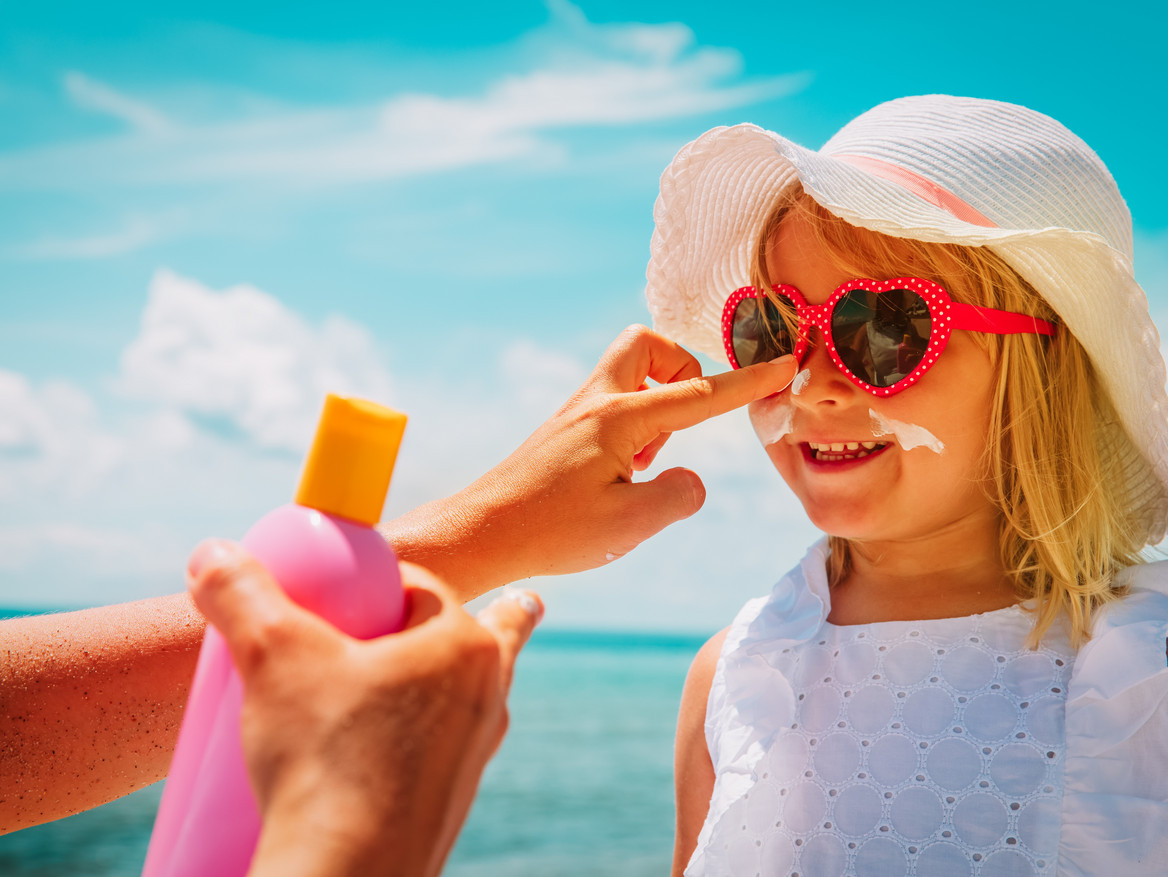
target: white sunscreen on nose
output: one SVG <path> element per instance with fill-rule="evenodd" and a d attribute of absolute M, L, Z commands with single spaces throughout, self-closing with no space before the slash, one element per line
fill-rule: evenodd
<path fill-rule="evenodd" d="M 753 428 L 764 447 L 777 442 L 792 432 L 794 411 L 794 406 L 786 399 L 770 398 L 751 404 L 750 409 L 750 416 Z"/>
<path fill-rule="evenodd" d="M 809 369 L 802 369 L 795 377 L 792 381 L 790 387 L 792 395 L 800 395 L 805 389 L 809 383 L 811 377 Z"/>
<path fill-rule="evenodd" d="M 945 445 L 924 427 L 883 417 L 875 410 L 869 409 L 873 437 L 892 435 L 903 450 L 908 450 L 918 447 L 924 447 L 938 454 L 943 453 Z"/>

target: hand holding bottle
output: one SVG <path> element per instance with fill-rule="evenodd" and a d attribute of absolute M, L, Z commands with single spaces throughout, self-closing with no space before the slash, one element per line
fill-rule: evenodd
<path fill-rule="evenodd" d="M 407 600 L 403 631 L 372 640 L 353 639 L 289 600 L 266 571 L 237 544 L 211 541 L 200 546 L 191 559 L 188 583 L 197 606 L 224 638 L 243 681 L 243 751 L 264 824 L 251 875 L 370 874 L 437 875 L 467 813 L 483 769 L 502 738 L 507 720 L 505 703 L 516 657 L 543 612 L 537 597 L 522 591 L 491 605 L 475 621 L 428 572 L 405 563 L 402 568 Z"/>
<path fill-rule="evenodd" d="M 399 630 L 405 611 L 397 557 L 373 527 L 380 516 L 406 421 L 405 415 L 372 403 L 328 395 L 293 503 L 279 507 L 258 520 L 242 541 L 294 601 L 352 637 L 366 639 Z M 261 829 L 260 813 L 248 779 L 239 734 L 243 687 L 221 634 L 211 625 L 206 631 L 181 729 L 146 856 L 143 877 L 241 877 L 248 871 Z"/>

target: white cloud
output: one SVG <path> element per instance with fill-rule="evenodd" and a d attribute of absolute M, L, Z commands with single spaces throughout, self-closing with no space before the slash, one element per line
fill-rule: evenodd
<path fill-rule="evenodd" d="M 73 101 L 82 108 L 110 115 L 123 120 L 134 130 L 151 135 L 167 134 L 173 130 L 172 124 L 160 111 L 144 102 L 131 97 L 81 72 L 71 71 L 64 75 L 63 81 L 66 92 Z"/>
<path fill-rule="evenodd" d="M 218 419 L 239 430 L 261 447 L 300 451 L 308 446 L 324 395 L 329 392 L 386 402 L 390 394 L 390 380 L 367 331 L 341 316 L 331 316 L 314 328 L 268 293 L 244 284 L 219 292 L 163 269 L 152 280 L 139 334 L 122 353 L 119 386 L 126 394 L 205 418 Z"/>
<path fill-rule="evenodd" d="M 9 453 L 16 452 L 35 451 L 51 442 L 53 429 L 46 412 L 39 406 L 33 404 L 31 387 L 23 375 L 0 370 L 0 449 Z"/>
<path fill-rule="evenodd" d="M 17 503 L 46 490 L 66 499 L 84 495 L 95 488 L 124 457 L 124 445 L 118 438 L 98 428 L 97 409 L 92 399 L 73 384 L 56 380 L 34 387 L 23 375 L 0 370 L 0 462 L 0 501 Z"/>
<path fill-rule="evenodd" d="M 682 58 L 669 58 L 665 63 L 643 58 L 627 61 L 593 59 L 579 69 L 547 69 L 505 78 L 491 87 L 483 97 L 450 99 L 431 96 L 403 96 L 386 103 L 383 118 L 387 134 L 436 140 L 449 139 L 455 131 L 458 137 L 487 144 L 510 137 L 563 127 L 632 123 L 682 116 L 749 103 L 794 92 L 805 84 L 802 76 L 776 77 L 746 86 L 722 88 L 713 84 L 733 72 L 734 60 L 718 50 L 704 50 Z"/>
<path fill-rule="evenodd" d="M 98 259 L 135 251 L 154 243 L 162 237 L 165 224 L 157 220 L 143 217 L 134 217 L 115 230 L 74 237 L 48 236 L 7 248 L 6 253 L 17 258 L 35 260 L 74 259 Z"/>
<path fill-rule="evenodd" d="M 390 95 L 373 104 L 274 108 L 270 102 L 250 104 L 246 115 L 172 123 L 161 110 L 79 71 L 66 74 L 66 88 L 76 104 L 123 119 L 131 130 L 118 136 L 0 155 L 0 187 L 110 185 L 281 180 L 299 185 L 385 179 L 522 159 L 530 166 L 559 159 L 566 147 L 553 136 L 556 131 L 593 126 L 631 125 L 745 105 L 788 95 L 807 87 L 807 73 L 740 81 L 741 56 L 733 49 L 695 47 L 692 32 L 682 24 L 591 25 L 576 7 L 556 1 L 549 26 L 524 38 L 525 51 L 513 53 L 526 65 L 481 86 L 477 75 L 465 95 L 457 96 L 418 93 Z M 233 105 L 235 101 L 210 94 L 207 104 Z"/>
<path fill-rule="evenodd" d="M 0 371 L 0 564 L 0 606 L 71 607 L 141 598 L 182 589 L 182 561 L 199 539 L 212 534 L 239 537 L 249 520 L 291 493 L 296 467 L 291 461 L 259 453 L 253 443 L 224 441 L 195 428 L 182 413 L 157 406 L 143 413 L 119 414 L 106 398 L 91 396 L 73 384 L 57 381 L 37 383 L 20 374 Z"/>
<path fill-rule="evenodd" d="M 590 367 L 576 359 L 561 352 L 542 348 L 528 339 L 519 339 L 503 350 L 499 365 L 502 378 L 516 402 L 529 412 L 545 418 L 560 407 L 583 382 L 590 372 Z"/>
<path fill-rule="evenodd" d="M 555 349 L 545 348 L 526 338 L 484 344 L 479 351 L 473 375 L 461 371 L 433 372 L 401 380 L 395 402 L 410 418 L 387 506 L 387 517 L 462 489 L 510 454 L 575 392 L 589 372 L 591 366 Z"/>

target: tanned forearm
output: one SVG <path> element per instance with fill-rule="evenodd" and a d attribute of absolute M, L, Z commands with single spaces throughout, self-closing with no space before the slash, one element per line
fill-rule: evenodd
<path fill-rule="evenodd" d="M 82 611 L 0 621 L 0 812 L 0 833 L 57 819 L 107 802 L 166 777 L 205 626 L 186 593 Z"/>

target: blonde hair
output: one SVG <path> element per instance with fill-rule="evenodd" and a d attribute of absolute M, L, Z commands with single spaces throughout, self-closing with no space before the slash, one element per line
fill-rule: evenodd
<path fill-rule="evenodd" d="M 1105 438 L 1103 426 L 1118 419 L 1086 353 L 1075 337 L 1063 328 L 1052 338 L 1031 334 L 1001 335 L 970 333 L 988 351 L 996 371 L 990 434 L 983 460 L 983 488 L 998 510 L 1002 565 L 1020 599 L 1034 601 L 1035 621 L 1028 645 L 1034 648 L 1056 620 L 1065 615 L 1072 643 L 1079 646 L 1089 638 L 1094 611 L 1124 593 L 1113 582 L 1120 569 L 1141 562 L 1141 524 L 1125 493 L 1119 456 Z M 769 290 L 779 279 L 767 277 L 766 253 L 781 220 L 796 210 L 807 219 L 840 268 L 857 276 L 923 276 L 945 287 L 955 300 L 1057 321 L 1057 316 L 1039 293 L 989 248 L 927 242 L 888 236 L 853 226 L 830 213 L 798 189 L 773 208 L 759 235 L 751 278 L 756 287 Z M 851 546 L 846 538 L 832 536 L 829 578 L 834 586 L 851 568 Z"/>

